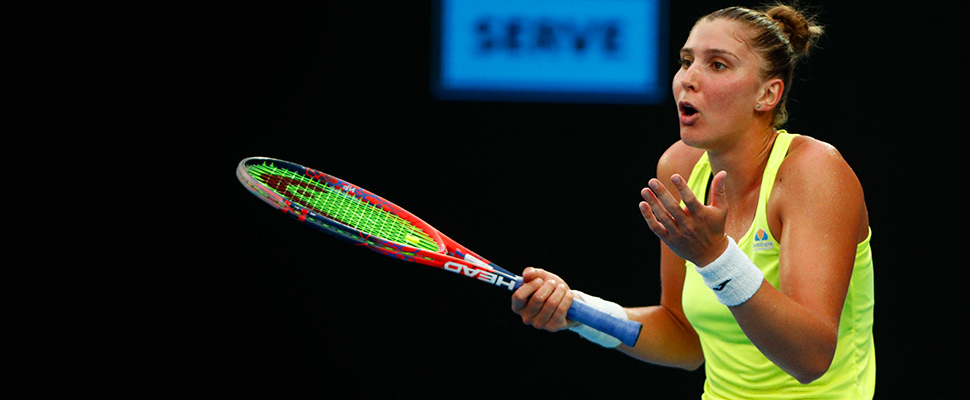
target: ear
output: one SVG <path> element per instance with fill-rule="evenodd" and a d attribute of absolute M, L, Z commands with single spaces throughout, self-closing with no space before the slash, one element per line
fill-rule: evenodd
<path fill-rule="evenodd" d="M 755 110 L 762 112 L 767 112 L 773 110 L 778 105 L 781 100 L 784 89 L 784 83 L 781 79 L 775 78 L 767 81 L 763 84 L 761 92 L 755 104 Z"/>

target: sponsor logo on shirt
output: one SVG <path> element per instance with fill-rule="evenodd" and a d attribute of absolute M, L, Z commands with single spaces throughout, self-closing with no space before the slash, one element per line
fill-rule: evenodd
<path fill-rule="evenodd" d="M 760 227 L 755 233 L 754 238 L 753 251 L 759 251 L 770 250 L 774 248 L 774 243 L 770 240 L 769 236 L 765 230 Z"/>

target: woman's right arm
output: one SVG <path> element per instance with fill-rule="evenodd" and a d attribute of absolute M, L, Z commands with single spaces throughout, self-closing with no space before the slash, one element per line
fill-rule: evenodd
<path fill-rule="evenodd" d="M 681 298 L 686 274 L 685 262 L 661 242 L 661 279 L 662 289 L 660 306 L 625 308 L 628 318 L 640 322 L 642 327 L 637 343 L 632 347 L 620 344 L 616 349 L 640 360 L 655 364 L 694 370 L 704 362 L 702 350 L 696 333 L 684 315 Z M 545 270 L 529 268 L 523 272 L 524 284 L 512 295 L 512 310 L 521 316 L 523 322 L 536 328 L 555 332 L 578 324 L 565 318 L 574 296 L 568 285 L 559 277 Z M 700 155 L 696 150 L 678 142 L 665 153 L 658 164 L 658 175 L 665 185 L 674 172 L 687 177 Z"/>
<path fill-rule="evenodd" d="M 686 273 L 685 260 L 676 255 L 664 244 L 660 241 L 661 251 L 660 269 L 661 275 L 661 296 L 660 305 L 656 306 L 626 309 L 629 318 L 640 322 L 643 327 L 635 347 L 619 346 L 618 350 L 638 359 L 656 364 L 693 370 L 703 364 L 704 358 L 698 336 L 684 314 L 682 303 L 682 295 Z M 664 185 L 673 184 L 668 180 L 675 173 L 688 177 L 703 151 L 689 147 L 680 141 L 667 150 L 658 162 L 657 175 Z"/>

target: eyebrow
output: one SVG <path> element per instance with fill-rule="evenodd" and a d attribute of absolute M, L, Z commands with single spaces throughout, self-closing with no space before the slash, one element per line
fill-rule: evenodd
<path fill-rule="evenodd" d="M 707 56 L 719 56 L 727 58 L 732 58 L 737 60 L 741 59 L 739 57 L 730 51 L 716 48 L 712 48 L 704 51 L 703 53 Z M 694 55 L 693 49 L 685 47 L 681 49 L 680 54 L 683 55 Z"/>

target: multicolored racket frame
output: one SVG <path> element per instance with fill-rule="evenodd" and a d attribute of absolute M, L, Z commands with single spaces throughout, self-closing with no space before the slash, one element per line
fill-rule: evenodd
<path fill-rule="evenodd" d="M 271 206 L 285 213 L 300 222 L 355 245 L 363 246 L 378 253 L 403 260 L 439 268 L 458 273 L 513 290 L 521 284 L 521 278 L 493 264 L 444 235 L 419 218 L 391 202 L 354 184 L 319 171 L 286 161 L 262 157 L 251 157 L 241 161 L 237 169 L 237 177 L 248 190 Z M 384 210 L 389 214 L 401 218 L 421 231 L 412 235 L 413 240 L 402 239 L 397 241 L 360 230 L 336 219 L 325 211 L 313 206 L 307 199 L 322 196 L 329 192 Z"/>
<path fill-rule="evenodd" d="M 358 246 L 363 246 L 375 252 L 402 260 L 439 268 L 513 291 L 522 285 L 523 279 L 462 246 L 406 210 L 356 185 L 328 174 L 287 161 L 263 157 L 252 157 L 241 160 L 236 169 L 236 176 L 246 189 L 268 204 L 304 224 Z M 574 301 L 567 317 L 613 336 L 630 346 L 635 344 L 642 326 L 637 322 L 614 317 L 593 308 L 580 301 Z M 397 227 L 384 229 L 384 225 Z M 329 206 L 334 201 L 339 206 Z"/>

